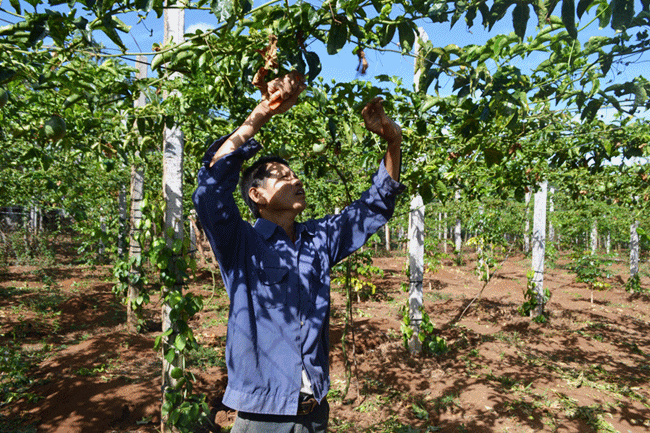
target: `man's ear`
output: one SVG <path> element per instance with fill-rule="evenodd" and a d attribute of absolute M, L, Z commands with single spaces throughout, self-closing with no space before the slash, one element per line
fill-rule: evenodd
<path fill-rule="evenodd" d="M 248 192 L 250 198 L 258 205 L 262 205 L 266 204 L 266 201 L 263 195 L 262 195 L 257 187 L 251 187 Z"/>

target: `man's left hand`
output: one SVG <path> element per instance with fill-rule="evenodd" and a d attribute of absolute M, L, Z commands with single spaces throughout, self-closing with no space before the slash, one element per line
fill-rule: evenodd
<path fill-rule="evenodd" d="M 401 141 L 402 137 L 401 129 L 397 123 L 387 116 L 383 108 L 382 103 L 383 99 L 380 97 L 376 97 L 365 106 L 361 113 L 364 119 L 364 123 L 367 130 L 377 134 L 386 140 L 390 143 L 397 141 Z"/>

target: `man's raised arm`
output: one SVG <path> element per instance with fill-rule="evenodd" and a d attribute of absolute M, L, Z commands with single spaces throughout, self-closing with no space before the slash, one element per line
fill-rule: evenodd
<path fill-rule="evenodd" d="M 278 94 L 282 101 L 278 107 L 268 99 L 263 99 L 254 109 L 244 122 L 224 143 L 214 155 L 210 163 L 210 168 L 214 165 L 216 161 L 240 147 L 249 139 L 253 137 L 270 118 L 274 115 L 283 113 L 289 110 L 297 101 L 299 95 L 306 87 L 301 76 L 295 71 L 282 77 L 274 79 L 268 83 L 269 93 L 274 99 L 278 98 Z"/>
<path fill-rule="evenodd" d="M 361 112 L 363 117 L 366 129 L 377 134 L 388 142 L 387 150 L 384 159 L 385 167 L 389 174 L 394 180 L 399 181 L 400 177 L 401 159 L 401 151 L 402 135 L 400 126 L 386 115 L 382 105 L 382 97 L 377 97 L 368 103 Z"/>

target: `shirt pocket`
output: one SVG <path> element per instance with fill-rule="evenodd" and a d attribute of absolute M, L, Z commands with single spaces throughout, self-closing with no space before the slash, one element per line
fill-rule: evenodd
<path fill-rule="evenodd" d="M 255 298 L 261 307 L 269 309 L 275 309 L 280 308 L 286 305 L 287 295 L 287 279 L 288 269 L 275 265 L 263 265 L 257 268 L 257 274 L 260 283 L 254 293 Z"/>
<path fill-rule="evenodd" d="M 329 303 L 330 281 L 329 267 L 321 254 L 315 254 L 315 255 L 312 265 L 312 271 L 310 277 L 310 289 L 311 301 L 318 309 Z"/>

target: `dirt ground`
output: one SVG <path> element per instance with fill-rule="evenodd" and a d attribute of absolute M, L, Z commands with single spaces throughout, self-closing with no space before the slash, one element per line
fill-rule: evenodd
<path fill-rule="evenodd" d="M 475 263 L 469 256 L 461 267 L 448 258 L 436 272 L 427 272 L 423 284 L 426 310 L 436 328 L 435 335 L 445 338 L 449 351 L 440 356 L 411 356 L 404 347 L 401 334 L 402 310 L 408 296 L 399 286 L 406 281 L 404 256 L 396 255 L 374 259 L 374 264 L 384 271 L 384 277 L 375 279 L 377 294 L 354 304 L 354 354 L 351 383 L 345 397 L 346 373 L 341 347 L 345 318 L 345 297 L 341 290 L 332 289 L 332 377 L 330 432 L 650 432 L 650 296 L 625 292 L 623 285 L 628 273 L 624 255 L 610 267 L 609 289 L 593 292 L 566 269 L 566 258 L 547 270 L 544 283 L 553 295 L 548 305 L 549 321 L 540 325 L 516 313 L 524 299 L 522 293 L 531 259 L 520 255 L 509 257 L 480 295 L 459 318 L 483 286 L 474 273 Z M 19 352 L 21 360 L 37 359 L 10 402 L 0 407 L 0 432 L 159 432 L 161 358 L 152 348 L 159 329 L 135 336 L 125 333 L 125 307 L 113 297 L 111 267 L 75 266 L 62 256 L 55 267 L 11 267 L 0 269 L 0 342 L 5 357 Z M 222 361 L 227 317 L 227 299 L 217 274 L 215 288 L 211 271 L 201 271 L 187 288 L 205 297 L 206 306 L 192 321 L 193 330 L 203 348 L 189 368 L 197 374 L 197 390 L 207 395 L 218 425 L 227 432 L 236 414 L 219 403 L 228 378 Z M 147 313 L 155 322 L 160 320 L 158 297 L 153 297 Z M 1 371 L 0 389 L 8 396 L 8 371 Z M 642 287 L 650 287 L 648 273 L 643 272 Z M 347 335 L 349 354 L 352 335 Z"/>

